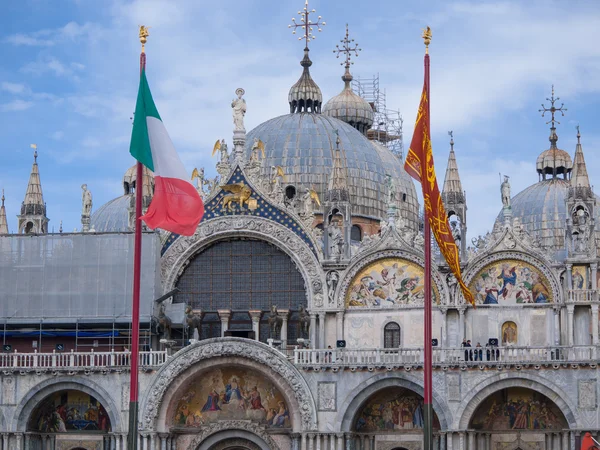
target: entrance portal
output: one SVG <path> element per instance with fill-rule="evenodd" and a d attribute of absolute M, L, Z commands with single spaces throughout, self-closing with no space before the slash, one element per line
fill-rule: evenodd
<path fill-rule="evenodd" d="M 261 450 L 261 447 L 255 443 L 247 439 L 241 438 L 229 438 L 221 441 L 211 446 L 209 450 Z"/>

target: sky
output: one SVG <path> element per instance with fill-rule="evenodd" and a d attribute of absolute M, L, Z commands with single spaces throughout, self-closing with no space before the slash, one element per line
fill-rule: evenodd
<path fill-rule="evenodd" d="M 231 101 L 238 86 L 245 89 L 248 109 L 245 120 L 247 131 L 271 118 L 288 113 L 287 94 L 300 75 L 303 44 L 287 27 L 303 6 L 303 0 L 101 0 L 24 0 L 3 3 L 0 24 L 0 185 L 5 191 L 9 230 L 16 233 L 18 211 L 24 196 L 33 158 L 30 143 L 38 144 L 38 159 L 50 231 L 81 229 L 81 185 L 86 183 L 94 196 L 94 209 L 123 193 L 122 176 L 134 162 L 128 151 L 139 73 L 138 24 L 151 26 L 147 47 L 147 74 L 160 115 L 190 174 L 194 167 L 205 167 L 208 176 L 214 175 L 216 161 L 210 157 L 215 139 L 232 140 Z M 598 184 L 600 168 L 600 45 L 600 4 L 596 1 L 473 1 L 311 0 L 310 4 L 327 24 L 311 44 L 312 76 L 322 90 L 324 102 L 341 91 L 343 69 L 332 51 L 344 36 L 346 23 L 362 50 L 351 70 L 355 78 L 371 78 L 377 73 L 389 108 L 400 110 L 404 119 L 404 143 L 408 149 L 423 81 L 423 44 L 420 31 L 427 25 L 432 27 L 431 62 L 431 104 L 433 149 L 440 186 L 443 182 L 449 146 L 448 130 L 453 130 L 459 172 L 467 195 L 468 240 L 491 229 L 501 206 L 499 173 L 510 175 L 513 195 L 538 181 L 534 161 L 548 146 L 549 126 L 538 111 L 554 88 L 567 110 L 557 126 L 558 146 L 573 155 L 576 143 L 576 124 L 581 126 L 582 142 L 592 184 Z"/>

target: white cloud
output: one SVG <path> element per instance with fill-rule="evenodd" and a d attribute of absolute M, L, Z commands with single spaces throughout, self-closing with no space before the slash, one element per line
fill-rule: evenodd
<path fill-rule="evenodd" d="M 54 131 L 50 136 L 52 139 L 57 140 L 62 140 L 65 134 L 63 131 Z"/>
<path fill-rule="evenodd" d="M 6 103 L 0 105 L 0 112 L 14 112 L 23 111 L 29 109 L 33 107 L 34 103 L 30 101 L 26 101 L 19 99 Z"/>
<path fill-rule="evenodd" d="M 2 82 L 0 85 L 0 90 L 2 90 L 15 95 L 26 94 L 30 93 L 30 90 L 26 85 L 18 83 Z"/>
<path fill-rule="evenodd" d="M 63 63 L 55 57 L 48 55 L 44 56 L 41 56 L 35 61 L 26 64 L 20 69 L 22 73 L 40 76 L 47 73 L 50 73 L 58 77 L 68 78 L 74 81 L 78 81 L 80 80 L 79 76 L 74 73 L 79 72 L 85 68 L 83 64 L 75 62 L 70 63 L 67 65 Z"/>
<path fill-rule="evenodd" d="M 63 27 L 51 29 L 44 29 L 30 33 L 19 33 L 7 36 L 3 41 L 10 44 L 17 46 L 50 47 L 68 41 L 74 41 L 81 38 L 87 38 L 95 40 L 99 38 L 103 35 L 103 29 L 96 24 L 88 23 L 81 25 L 75 22 L 69 22 Z"/>

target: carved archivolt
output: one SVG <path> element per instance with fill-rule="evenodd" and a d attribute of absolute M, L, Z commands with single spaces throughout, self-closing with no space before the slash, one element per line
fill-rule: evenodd
<path fill-rule="evenodd" d="M 232 420 L 230 421 L 225 421 L 213 422 L 203 427 L 198 435 L 194 438 L 189 447 L 189 448 L 194 449 L 198 448 L 200 444 L 210 436 L 224 431 L 237 430 L 243 430 L 254 434 L 262 439 L 268 446 L 271 450 L 280 450 L 280 448 L 270 435 L 266 432 L 265 428 L 253 422 L 245 421 L 239 421 Z M 240 439 L 238 443 L 243 445 L 236 446 L 236 448 L 246 447 L 249 448 L 257 448 L 258 446 L 245 440 Z M 224 441 L 234 445 L 234 439 Z"/>
<path fill-rule="evenodd" d="M 199 343 L 186 347 L 180 351 L 163 366 L 158 372 L 147 392 L 147 397 L 142 410 L 140 427 L 145 430 L 151 430 L 156 428 L 156 423 L 164 396 L 171 383 L 185 371 L 199 362 L 210 358 L 229 357 L 234 356 L 244 358 L 260 363 L 285 379 L 290 391 L 297 402 L 302 424 L 302 430 L 312 430 L 316 428 L 316 406 L 308 385 L 297 369 L 288 361 L 282 353 L 262 343 L 240 338 L 220 338 L 204 340 Z"/>
<path fill-rule="evenodd" d="M 301 238 L 289 229 L 268 219 L 252 216 L 224 216 L 208 220 L 200 224 L 194 235 L 189 237 L 181 236 L 170 246 L 161 258 L 161 275 L 165 292 L 171 291 L 174 287 L 177 280 L 191 259 L 205 248 L 220 240 L 231 238 L 252 238 L 272 243 L 291 257 L 303 276 L 307 287 L 308 303 L 309 309 L 322 307 L 324 295 L 324 274 L 315 255 Z"/>
<path fill-rule="evenodd" d="M 518 251 L 502 251 L 493 253 L 485 257 L 477 260 L 473 265 L 470 264 L 464 274 L 463 278 L 467 286 L 469 286 L 478 272 L 489 264 L 509 259 L 519 260 L 530 264 L 539 270 L 547 279 L 551 285 L 554 303 L 564 303 L 563 294 L 557 275 L 539 259 Z M 466 303 L 463 296 L 459 289 L 459 303 Z M 544 306 L 552 306 L 552 304 L 547 304 Z"/>
<path fill-rule="evenodd" d="M 414 263 L 424 268 L 424 260 L 419 256 L 413 253 L 403 250 L 397 249 L 395 250 L 387 250 L 374 252 L 360 259 L 350 266 L 346 271 L 339 286 L 335 297 L 338 299 L 338 307 L 344 308 L 347 293 L 351 283 L 356 275 L 365 267 L 371 263 L 381 259 L 390 258 L 400 258 Z M 449 297 L 448 287 L 437 270 L 432 266 L 432 278 L 437 288 L 440 295 L 440 304 L 447 304 Z M 400 306 L 397 308 L 422 308 L 422 304 L 416 304 L 407 306 Z M 360 308 L 361 312 L 369 308 Z"/>

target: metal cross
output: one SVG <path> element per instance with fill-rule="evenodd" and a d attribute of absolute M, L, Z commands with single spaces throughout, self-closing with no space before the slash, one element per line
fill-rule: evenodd
<path fill-rule="evenodd" d="M 545 123 L 548 124 L 552 123 L 552 129 L 555 123 L 561 124 L 555 118 L 555 113 L 560 112 L 564 116 L 564 112 L 568 110 L 564 108 L 564 104 L 563 102 L 559 108 L 555 108 L 555 104 L 560 98 L 554 98 L 554 85 L 552 85 L 552 94 L 551 98 L 546 98 L 547 101 L 551 102 L 551 107 L 549 108 L 545 107 L 542 103 L 542 108 L 538 111 L 542 113 L 542 117 L 544 117 L 546 112 L 551 112 L 551 120 Z"/>
<path fill-rule="evenodd" d="M 355 57 L 358 57 L 358 52 L 362 51 L 362 49 L 358 47 L 358 43 L 355 43 L 355 39 L 349 39 L 348 23 L 346 26 L 346 33 L 344 39 L 340 40 L 342 47 L 336 44 L 336 48 L 332 53 L 337 53 L 336 58 L 339 58 L 342 53 L 346 54 L 345 61 L 340 63 L 340 65 L 345 65 L 346 68 L 349 68 L 351 64 L 355 64 L 351 59 L 351 54 L 354 53 Z M 350 45 L 354 45 L 353 47 Z"/>
<path fill-rule="evenodd" d="M 305 5 L 302 11 L 298 11 L 298 15 L 300 15 L 300 23 L 296 23 L 295 17 L 291 19 L 293 23 L 287 26 L 288 28 L 293 29 L 293 34 L 296 34 L 296 30 L 300 27 L 303 31 L 304 36 L 301 36 L 297 39 L 300 40 L 305 39 L 306 48 L 308 48 L 308 43 L 317 38 L 313 33 L 313 27 L 317 27 L 318 31 L 321 32 L 322 31 L 321 26 L 325 26 L 327 22 L 321 21 L 322 17 L 318 16 L 316 22 L 311 22 L 309 16 L 312 13 L 316 13 L 316 9 L 308 10 L 308 0 L 306 0 Z"/>

